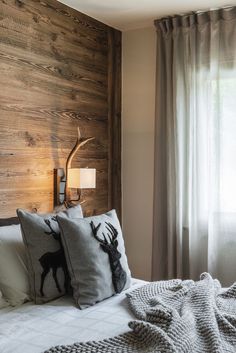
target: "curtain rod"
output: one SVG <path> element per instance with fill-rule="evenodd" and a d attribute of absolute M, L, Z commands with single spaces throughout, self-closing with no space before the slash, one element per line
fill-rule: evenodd
<path fill-rule="evenodd" d="M 159 22 L 163 20 L 179 17 L 183 17 L 193 15 L 197 15 L 211 12 L 225 10 L 230 9 L 228 10 L 235 9 L 236 11 L 236 6 L 234 5 L 225 5 L 225 6 L 213 8 L 208 9 L 204 10 L 201 10 L 189 11 L 185 13 L 181 13 L 172 15 L 168 15 L 155 19 L 154 22 L 155 25 Z"/>

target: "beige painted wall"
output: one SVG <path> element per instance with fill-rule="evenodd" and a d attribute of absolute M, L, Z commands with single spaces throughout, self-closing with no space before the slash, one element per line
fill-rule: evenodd
<path fill-rule="evenodd" d="M 127 253 L 131 270 L 134 277 L 151 280 L 151 271 L 153 208 L 153 186 L 154 164 L 154 131 L 155 97 L 156 35 L 154 28 L 145 28 L 122 33 L 123 50 L 122 85 L 122 169 L 123 205 L 123 227 Z"/>

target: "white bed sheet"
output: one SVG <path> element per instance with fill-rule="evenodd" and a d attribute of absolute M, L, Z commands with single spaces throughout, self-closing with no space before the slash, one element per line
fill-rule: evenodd
<path fill-rule="evenodd" d="M 41 353 L 52 346 L 64 344 L 71 344 L 75 342 L 93 340 L 98 340 L 114 336 L 125 332 L 129 329 L 127 323 L 134 318 L 128 307 L 125 298 L 125 293 L 145 284 L 146 282 L 133 279 L 131 288 L 124 292 L 86 309 L 82 310 L 76 309 L 72 297 L 63 297 L 44 305 L 35 305 L 30 302 L 15 308 L 9 307 L 0 310 L 0 353 Z"/>

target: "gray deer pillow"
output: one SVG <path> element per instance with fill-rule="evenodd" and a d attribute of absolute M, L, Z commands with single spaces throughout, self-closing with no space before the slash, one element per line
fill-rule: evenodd
<path fill-rule="evenodd" d="M 37 304 L 41 304 L 47 302 L 65 294 L 68 290 L 70 286 L 70 280 L 66 263 L 65 256 L 61 241 L 61 236 L 55 214 L 46 214 L 42 215 L 35 213 L 30 213 L 18 208 L 17 213 L 20 221 L 23 238 L 26 248 L 29 275 L 30 289 L 30 297 Z M 81 206 L 79 205 L 62 212 L 69 218 L 75 218 L 83 217 Z"/>
<path fill-rule="evenodd" d="M 69 272 L 71 277 L 71 283 L 76 304 L 82 309 L 122 291 L 130 286 L 131 278 L 126 256 L 123 238 L 121 228 L 115 210 L 113 210 L 105 214 L 81 219 L 70 219 L 64 214 L 57 215 L 57 219 L 60 227 Z"/>

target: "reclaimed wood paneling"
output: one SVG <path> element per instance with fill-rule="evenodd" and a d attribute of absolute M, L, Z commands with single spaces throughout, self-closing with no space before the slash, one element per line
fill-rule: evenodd
<path fill-rule="evenodd" d="M 31 209 L 37 208 L 39 212 L 51 211 L 53 207 L 53 168 L 65 167 L 66 159 L 76 140 L 77 128 L 78 123 L 83 136 L 95 136 L 96 139 L 83 147 L 73 162 L 73 166 L 97 168 L 97 186 L 95 190 L 83 190 L 81 199 L 86 201 L 83 205 L 86 214 L 98 214 L 114 207 L 121 216 L 120 159 L 120 87 L 121 33 L 54 0 L 0 0 L 0 218 L 14 216 L 16 207 Z"/>

